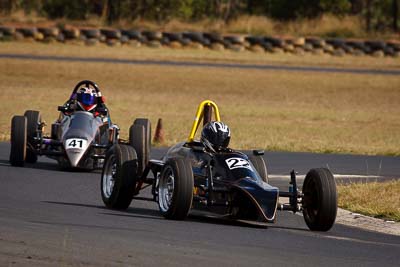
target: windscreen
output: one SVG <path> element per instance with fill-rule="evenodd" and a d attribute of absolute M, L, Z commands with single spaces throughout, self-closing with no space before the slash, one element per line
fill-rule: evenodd
<path fill-rule="evenodd" d="M 76 111 L 71 117 L 69 123 L 69 127 L 66 127 L 66 130 L 63 136 L 63 139 L 76 138 L 82 138 L 88 140 L 90 143 L 94 138 L 98 130 L 102 123 L 100 118 L 95 118 L 92 113 L 88 112 L 80 111 Z"/>
<path fill-rule="evenodd" d="M 219 176 L 223 179 L 234 181 L 246 177 L 248 177 L 256 181 L 261 181 L 261 179 L 252 163 L 248 159 L 247 155 L 239 152 L 231 152 L 227 153 L 219 153 L 215 155 L 216 162 L 215 171 L 215 176 Z"/>

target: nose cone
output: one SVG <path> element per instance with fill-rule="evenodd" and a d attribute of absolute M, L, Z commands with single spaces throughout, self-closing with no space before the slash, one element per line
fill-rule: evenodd
<path fill-rule="evenodd" d="M 64 143 L 64 148 L 65 146 L 66 153 L 70 162 L 71 167 L 77 167 L 82 157 L 85 153 L 88 147 L 88 141 L 84 139 L 75 138 L 71 139 L 67 139 Z"/>
<path fill-rule="evenodd" d="M 278 201 L 279 195 L 279 189 L 268 184 L 263 182 L 258 181 L 254 181 L 253 179 L 247 177 L 242 179 L 241 179 L 234 183 L 233 186 L 239 189 L 254 203 L 256 207 L 267 222 L 274 222 L 275 218 Z"/>

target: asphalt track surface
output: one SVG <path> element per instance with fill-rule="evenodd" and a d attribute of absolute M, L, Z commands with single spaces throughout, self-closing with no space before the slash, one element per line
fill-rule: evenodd
<path fill-rule="evenodd" d="M 339 73 L 358 74 L 389 75 L 400 75 L 400 70 L 363 69 L 351 68 L 318 67 L 300 66 L 267 65 L 225 63 L 219 63 L 180 61 L 141 60 L 125 59 L 99 58 L 94 58 L 66 56 L 50 56 L 40 55 L 18 54 L 0 54 L 0 58 L 15 59 L 48 61 L 71 62 L 107 63 L 111 63 L 137 65 L 159 65 L 163 66 L 186 67 L 217 68 L 247 69 L 264 70 L 286 71 L 305 72 Z"/>
<path fill-rule="evenodd" d="M 43 157 L 35 164 L 29 164 L 22 168 L 8 166 L 9 144 L 0 142 L 0 266 L 216 266 L 389 266 L 399 266 L 400 236 L 385 235 L 337 224 L 327 233 L 312 232 L 308 230 L 301 216 L 285 212 L 278 213 L 278 222 L 265 227 L 234 222 L 191 214 L 185 221 L 169 221 L 160 216 L 156 203 L 134 200 L 128 211 L 115 211 L 104 208 L 100 194 L 100 172 L 66 172 L 58 170 L 56 162 Z M 352 163 L 363 172 L 363 160 L 382 162 L 381 174 L 392 176 L 399 166 L 399 158 L 379 157 L 369 157 L 283 153 L 266 153 L 266 159 L 270 161 L 270 175 L 278 175 L 291 164 L 299 168 L 305 164 L 317 167 L 324 162 L 328 162 L 335 171 L 345 173 L 351 170 Z M 153 158 L 159 158 L 166 149 L 156 149 L 152 151 Z"/>

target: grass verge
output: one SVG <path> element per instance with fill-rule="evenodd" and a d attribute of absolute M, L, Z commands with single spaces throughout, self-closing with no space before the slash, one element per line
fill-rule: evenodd
<path fill-rule="evenodd" d="M 304 56 L 282 53 L 274 54 L 262 52 L 258 53 L 249 51 L 239 52 L 235 52 L 230 50 L 220 51 L 215 51 L 208 49 L 192 49 L 188 48 L 180 49 L 176 49 L 165 47 L 157 49 L 144 46 L 140 47 L 125 46 L 111 47 L 101 44 L 89 47 L 83 45 L 83 43 L 68 44 L 54 43 L 49 44 L 25 41 L 27 42 L 0 42 L 0 53 L 30 54 L 39 55 L 48 55 L 65 56 L 115 58 L 120 59 L 145 60 L 162 60 L 185 61 L 213 62 L 274 65 L 326 67 L 345 68 L 359 68 L 388 70 L 400 68 L 400 59 L 391 57 L 377 58 L 366 56 L 360 57 L 352 56 L 336 57 L 325 54 L 321 55 L 315 55 L 309 54 Z"/>
<path fill-rule="evenodd" d="M 148 117 L 155 124 L 158 118 L 163 118 L 167 146 L 187 138 L 197 105 L 204 99 L 213 99 L 219 106 L 222 118 L 232 129 L 232 147 L 240 149 L 263 148 L 269 150 L 321 152 L 392 155 L 400 155 L 400 77 L 396 76 L 340 74 L 336 73 L 313 73 L 260 70 L 184 67 L 149 65 L 143 66 L 135 65 L 2 59 L 0 63 L 0 102 L 2 106 L 2 115 L 0 119 L 0 140 L 9 140 L 10 122 L 13 115 L 21 114 L 28 109 L 40 110 L 44 119 L 50 124 L 58 116 L 56 108 L 66 100 L 75 84 L 82 79 L 91 79 L 98 83 L 107 99 L 113 121 L 121 126 L 123 138 L 127 136 L 127 130 L 135 117 Z M 193 60 L 207 60 L 209 51 L 196 51 L 164 49 L 134 48 L 83 47 L 72 45 L 49 45 L 25 43 L 0 43 L 0 53 L 52 54 L 105 57 L 129 57 L 145 59 L 172 59 L 176 58 L 185 59 L 188 55 Z M 252 53 L 235 54 L 221 53 L 228 60 L 238 60 L 236 54 L 246 62 L 256 62 L 260 60 L 282 62 L 281 58 L 264 55 L 254 58 Z M 286 57 L 287 64 L 298 64 L 300 60 L 294 57 Z M 366 61 L 365 64 L 382 68 L 384 64 L 374 59 L 375 63 Z M 301 56 L 304 61 L 316 59 Z M 391 61 L 393 69 L 399 61 Z M 346 66 L 356 65 L 348 61 Z M 216 52 L 211 56 L 221 55 Z"/>
<path fill-rule="evenodd" d="M 395 181 L 379 183 L 377 182 L 367 183 L 356 183 L 348 185 L 338 185 L 339 203 L 338 203 L 341 208 L 362 214 L 378 218 L 400 222 L 400 180 Z"/>

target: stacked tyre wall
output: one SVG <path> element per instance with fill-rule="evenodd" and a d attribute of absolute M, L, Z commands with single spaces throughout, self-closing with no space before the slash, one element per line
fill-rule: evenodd
<path fill-rule="evenodd" d="M 216 33 L 190 32 L 163 32 L 159 31 L 116 29 L 103 28 L 99 29 L 93 28 L 81 28 L 67 27 L 62 29 L 58 28 L 36 27 L 20 27 L 0 26 L 0 40 L 5 41 L 26 41 L 26 40 L 50 43 L 52 42 L 69 43 L 82 43 L 86 45 L 91 46 L 103 43 L 111 46 L 128 45 L 137 47 L 142 46 L 147 46 L 156 48 L 165 46 L 175 48 L 190 48 L 201 49 L 205 48 L 219 51 L 226 50 L 230 50 L 239 52 L 248 50 L 248 51 L 268 53 L 288 53 L 300 55 L 307 54 L 315 54 L 317 55 L 328 54 L 335 56 L 353 55 L 358 56 L 368 55 L 378 57 L 400 57 L 400 40 L 370 40 L 331 38 L 326 39 L 317 37 L 284 38 L 268 36 L 234 35 L 224 35 Z"/>

